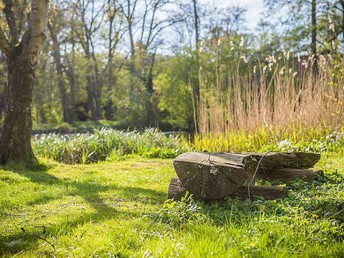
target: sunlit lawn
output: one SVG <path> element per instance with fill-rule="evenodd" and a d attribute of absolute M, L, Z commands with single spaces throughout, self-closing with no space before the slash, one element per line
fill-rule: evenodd
<path fill-rule="evenodd" d="M 174 175 L 172 160 L 151 160 L 138 158 L 114 163 L 104 163 L 92 165 L 64 165 L 47 161 L 50 168 L 46 171 L 34 171 L 16 170 L 8 168 L 0 170 L 0 256 L 35 257 L 39 256 L 74 257 L 178 257 L 272 257 L 307 256 L 340 257 L 344 252 L 342 224 L 344 220 L 343 208 L 344 196 L 343 177 L 339 175 L 322 183 L 294 186 L 289 198 L 276 201 L 228 201 L 222 204 L 212 204 L 196 203 L 189 200 L 180 204 L 173 203 L 165 204 L 169 181 Z M 323 158 L 319 164 L 329 175 L 335 173 L 344 174 L 344 159 L 339 155 L 330 155 Z M 310 190 L 298 195 L 297 187 L 305 187 Z M 314 203 L 314 209 L 310 205 L 314 200 L 319 200 Z"/>

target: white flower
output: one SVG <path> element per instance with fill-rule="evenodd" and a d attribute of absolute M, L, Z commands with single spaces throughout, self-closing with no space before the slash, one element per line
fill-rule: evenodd
<path fill-rule="evenodd" d="M 278 148 L 282 151 L 292 151 L 293 147 L 292 144 L 289 139 L 284 139 L 286 140 L 283 140 L 277 143 Z"/>
<path fill-rule="evenodd" d="M 239 45 L 241 48 L 244 47 L 244 37 L 242 36 L 241 38 L 240 45 Z"/>
<path fill-rule="evenodd" d="M 221 44 L 221 38 L 219 38 L 217 42 L 217 45 L 220 46 Z"/>
<path fill-rule="evenodd" d="M 305 60 L 304 61 L 303 59 L 302 64 L 307 70 L 308 66 L 308 62 Z"/>

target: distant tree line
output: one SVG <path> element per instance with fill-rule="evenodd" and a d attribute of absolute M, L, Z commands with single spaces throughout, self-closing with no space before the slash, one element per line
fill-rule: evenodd
<path fill-rule="evenodd" d="M 246 9 L 239 6 L 223 8 L 203 4 L 196 0 L 53 0 L 49 12 L 47 38 L 43 47 L 43 53 L 38 63 L 35 86 L 33 93 L 33 120 L 38 123 L 54 123 L 104 119 L 120 121 L 126 125 L 138 128 L 157 126 L 166 130 L 175 129 L 199 130 L 201 91 L 205 89 L 200 83 L 218 79 L 215 74 L 221 74 L 221 81 L 217 82 L 220 94 L 222 88 L 229 84 L 229 74 L 234 73 L 240 63 L 240 74 L 250 71 L 267 57 L 284 50 L 294 52 L 302 56 L 310 54 L 316 56 L 320 54 L 342 55 L 344 48 L 344 1 L 296 0 L 264 1 L 266 14 L 254 32 L 248 31 L 246 19 Z M 13 1 L 12 10 L 19 18 L 15 21 L 20 28 L 20 21 L 24 21 L 31 1 Z M 1 90 L 0 103 L 2 113 L 6 82 L 6 64 L 3 51 L 0 57 Z M 7 17 L 1 16 L 1 22 L 5 21 Z M 4 9 L 6 1 L 1 1 Z M 314 74 L 318 65 L 314 66 Z"/>

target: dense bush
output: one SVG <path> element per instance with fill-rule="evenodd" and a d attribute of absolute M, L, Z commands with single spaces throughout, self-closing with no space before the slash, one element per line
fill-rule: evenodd
<path fill-rule="evenodd" d="M 138 155 L 151 158 L 173 158 L 182 153 L 190 150 L 181 137 L 175 136 L 167 136 L 156 129 L 148 129 L 141 133 L 137 132 L 124 132 L 111 129 L 104 128 L 93 133 L 63 135 L 52 133 L 53 134 L 37 135 L 33 137 L 33 147 L 36 154 L 43 157 L 51 158 L 57 161 L 70 164 L 77 163 L 92 163 L 107 160 L 115 160 L 128 155 Z"/>

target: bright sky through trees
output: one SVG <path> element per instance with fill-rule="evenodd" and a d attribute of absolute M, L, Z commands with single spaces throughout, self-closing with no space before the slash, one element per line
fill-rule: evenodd
<path fill-rule="evenodd" d="M 215 5 L 222 6 L 220 7 L 229 6 L 239 6 L 247 8 L 247 16 L 246 16 L 249 29 L 254 29 L 255 27 L 258 23 L 262 16 L 261 14 L 263 10 L 263 0 L 211 0 L 201 0 L 201 2 L 208 3 Z"/>

